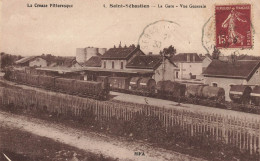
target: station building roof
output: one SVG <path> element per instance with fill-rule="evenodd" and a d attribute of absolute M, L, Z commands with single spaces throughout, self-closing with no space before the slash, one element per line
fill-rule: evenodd
<path fill-rule="evenodd" d="M 236 61 L 232 63 L 231 62 L 227 62 L 216 60 L 215 60 L 211 62 L 211 63 L 205 70 L 203 73 L 204 76 L 209 77 L 214 77 L 233 78 L 246 79 L 248 80 L 252 77 L 254 73 L 260 66 L 260 61 Z"/>
<path fill-rule="evenodd" d="M 140 50 L 140 46 L 135 47 L 135 46 L 131 45 L 133 46 L 125 47 L 121 47 L 115 48 L 117 47 L 111 48 L 101 56 L 101 59 L 105 59 L 105 60 L 109 59 L 112 60 L 116 59 L 123 60 L 128 59 L 137 52 L 139 52 L 137 51 L 144 53 Z"/>
<path fill-rule="evenodd" d="M 163 57 L 160 55 L 139 55 L 141 56 L 137 56 L 132 59 L 126 66 L 126 68 L 130 68 L 143 69 L 154 69 L 154 70 L 158 68 L 162 63 L 163 61 Z M 175 65 L 170 59 L 169 60 L 173 65 Z"/>

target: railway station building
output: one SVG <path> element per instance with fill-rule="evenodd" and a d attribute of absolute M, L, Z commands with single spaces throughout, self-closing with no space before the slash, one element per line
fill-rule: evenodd
<path fill-rule="evenodd" d="M 204 83 L 209 85 L 212 86 L 221 87 L 225 89 L 225 96 L 227 101 L 230 101 L 229 92 L 232 84 L 233 85 L 247 85 L 251 86 L 260 85 L 260 61 L 240 61 L 230 62 L 217 60 L 213 60 L 211 64 L 207 67 L 203 73 L 204 77 Z"/>
<path fill-rule="evenodd" d="M 101 68 L 106 69 L 110 69 L 123 70 L 126 68 L 126 64 L 131 61 L 135 57 L 139 55 L 146 55 L 140 50 L 140 46 L 135 47 L 135 45 L 132 45 L 128 47 L 121 47 L 121 45 L 118 47 L 111 48 L 101 56 Z"/>

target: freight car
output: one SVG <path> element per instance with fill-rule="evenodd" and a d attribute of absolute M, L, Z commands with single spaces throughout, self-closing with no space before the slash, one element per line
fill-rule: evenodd
<path fill-rule="evenodd" d="M 215 87 L 203 85 L 188 85 L 186 91 L 185 96 L 189 98 L 194 98 L 207 99 L 216 101 L 221 102 L 223 102 L 225 99 L 225 91 L 224 89 L 219 87 Z"/>
<path fill-rule="evenodd" d="M 56 77 L 48 76 L 39 75 L 39 85 L 41 88 L 50 89 L 48 90 L 54 89 L 55 85 L 55 81 Z"/>
<path fill-rule="evenodd" d="M 259 106 L 260 104 L 260 86 L 255 86 L 252 91 L 250 95 L 251 96 L 251 100 L 252 104 Z"/>
<path fill-rule="evenodd" d="M 26 76 L 27 82 L 26 80 L 26 84 L 28 84 L 32 86 L 38 86 L 39 84 L 39 75 L 37 75 L 27 74 Z"/>
<path fill-rule="evenodd" d="M 111 90 L 122 92 L 124 92 L 128 90 L 129 89 L 130 79 L 129 77 L 109 77 L 108 79 L 110 86 Z"/>
<path fill-rule="evenodd" d="M 101 82 L 87 81 L 77 80 L 58 77 L 45 76 L 41 75 L 33 75 L 22 72 L 16 71 L 12 71 L 10 74 L 8 79 L 15 82 L 28 85 L 47 89 L 64 93 L 77 95 L 80 96 L 89 97 L 97 99 L 105 100 L 108 98 L 109 92 L 109 88 L 108 81 Z"/>
<path fill-rule="evenodd" d="M 164 98 L 172 100 L 178 100 L 178 102 L 180 98 L 185 96 L 186 86 L 186 85 L 177 82 L 173 82 L 169 80 L 165 80 L 167 81 L 160 81 L 157 83 L 156 90 L 157 97 L 162 98 Z"/>
<path fill-rule="evenodd" d="M 250 94 L 252 91 L 251 87 L 250 87 L 246 85 L 232 85 L 230 89 L 229 95 L 231 100 L 236 103 L 243 104 L 248 104 L 250 101 Z"/>
<path fill-rule="evenodd" d="M 135 77 L 131 78 L 127 77 L 110 77 L 108 78 L 111 90 L 121 92 L 128 93 L 145 96 L 150 96 L 154 94 L 155 92 L 156 82 L 154 79 L 146 77 L 145 78 L 139 77 Z M 98 82 L 100 80 L 99 77 L 97 78 Z"/>

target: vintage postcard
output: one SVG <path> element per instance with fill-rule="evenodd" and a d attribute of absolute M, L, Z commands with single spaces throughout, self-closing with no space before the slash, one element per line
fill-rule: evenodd
<path fill-rule="evenodd" d="M 133 160 L 150 161 L 223 160 L 227 161 L 248 160 L 260 160 L 260 0 L 252 0 L 126 0 L 0 0 L 0 161 L 99 161 Z"/>

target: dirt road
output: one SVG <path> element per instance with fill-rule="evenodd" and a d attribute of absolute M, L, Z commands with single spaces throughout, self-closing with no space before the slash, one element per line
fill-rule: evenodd
<path fill-rule="evenodd" d="M 139 142 L 129 142 L 119 138 L 114 138 L 92 132 L 88 132 L 66 127 L 62 125 L 56 124 L 41 120 L 18 115 L 16 115 L 0 111 L 0 124 L 10 127 L 22 130 L 41 136 L 47 137 L 65 144 L 67 144 L 83 150 L 98 154 L 102 153 L 103 155 L 108 156 L 122 160 L 130 160 L 153 161 L 166 160 L 166 161 L 199 160 L 203 160 L 203 159 L 191 157 L 190 156 L 163 149 L 159 148 L 155 148 L 147 144 Z M 138 156 L 133 154 L 136 152 L 144 152 L 145 156 Z"/>

